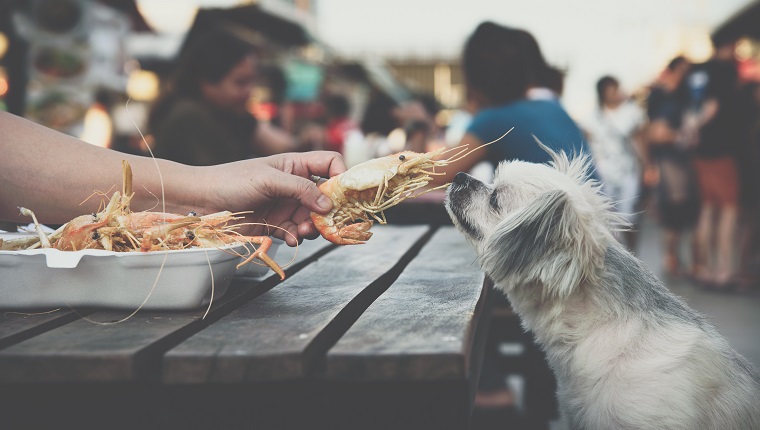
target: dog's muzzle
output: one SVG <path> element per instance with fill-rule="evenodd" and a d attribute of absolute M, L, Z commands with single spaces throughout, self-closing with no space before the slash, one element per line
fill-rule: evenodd
<path fill-rule="evenodd" d="M 468 219 L 466 215 L 471 202 L 471 197 L 479 188 L 484 187 L 484 184 L 466 173 L 460 172 L 455 175 L 455 177 L 447 191 L 446 202 L 446 208 L 453 221 L 460 226 L 463 231 L 473 237 L 478 239 L 482 238 L 482 234 Z"/>

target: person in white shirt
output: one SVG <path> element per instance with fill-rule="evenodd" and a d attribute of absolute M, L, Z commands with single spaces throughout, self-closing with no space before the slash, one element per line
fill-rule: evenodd
<path fill-rule="evenodd" d="M 641 134 L 645 121 L 644 110 L 627 98 L 621 89 L 618 80 L 610 76 L 603 76 L 596 84 L 599 106 L 585 122 L 583 126 L 586 133 L 599 176 L 603 184 L 603 189 L 616 203 L 616 210 L 628 220 L 633 227 L 637 224 L 638 219 L 637 212 L 641 185 L 643 150 L 641 142 Z M 622 241 L 631 251 L 636 252 L 636 237 L 635 228 L 623 233 Z"/>

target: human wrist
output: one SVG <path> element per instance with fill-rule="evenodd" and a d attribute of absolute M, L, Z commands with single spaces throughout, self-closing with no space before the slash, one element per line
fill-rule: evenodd
<path fill-rule="evenodd" d="M 221 194 L 220 184 L 225 183 L 224 174 L 224 170 L 222 166 L 205 166 L 201 167 L 183 166 L 184 170 L 178 178 L 184 178 L 178 182 L 179 190 L 177 194 L 178 198 L 176 204 L 200 214 L 204 214 L 216 212 L 223 210 L 223 202 L 221 202 Z"/>
<path fill-rule="evenodd" d="M 216 183 L 212 183 L 215 177 L 208 167 L 190 166 L 164 160 L 156 160 L 158 173 L 151 175 L 151 179 L 146 184 L 148 190 L 134 189 L 142 206 L 152 207 L 159 211 L 185 215 L 192 212 L 200 214 L 215 212 L 213 203 L 209 197 L 215 194 L 210 190 Z"/>

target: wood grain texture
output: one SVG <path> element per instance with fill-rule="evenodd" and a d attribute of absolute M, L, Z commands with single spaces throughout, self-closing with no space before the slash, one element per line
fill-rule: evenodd
<path fill-rule="evenodd" d="M 34 311 L 14 312 L 16 311 L 0 311 L 0 349 L 22 341 L 80 318 L 77 313 L 68 309 L 59 309 L 52 312 L 46 311 L 39 311 L 47 313 L 34 313 Z"/>
<path fill-rule="evenodd" d="M 0 350 L 0 383 L 41 382 L 103 382 L 160 380 L 161 358 L 164 352 L 220 318 L 251 298 L 268 290 L 277 285 L 280 278 L 273 273 L 263 281 L 235 279 L 225 295 L 215 300 L 210 314 L 203 320 L 205 309 L 182 312 L 139 312 L 128 320 L 114 325 L 99 325 L 87 320 L 79 319 Z M 295 263 L 285 272 L 292 273 L 333 246 L 323 239 L 300 247 Z M 90 320 L 107 323 L 124 319 L 130 312 L 95 312 L 87 316 Z"/>
<path fill-rule="evenodd" d="M 374 228 L 374 237 L 364 245 L 339 247 L 310 265 L 278 286 L 238 309 L 170 351 L 164 359 L 164 382 L 181 383 L 264 381 L 295 379 L 304 377 L 324 359 L 324 353 L 376 297 L 390 285 L 404 265 L 411 259 L 430 231 L 428 226 Z"/>
<path fill-rule="evenodd" d="M 422 380 L 429 381 L 462 380 L 470 378 L 476 331 L 484 310 L 484 275 L 477 264 L 474 252 L 454 227 L 441 227 L 388 290 L 369 307 L 361 317 L 328 353 L 326 364 L 327 378 L 336 380 L 365 381 Z"/>

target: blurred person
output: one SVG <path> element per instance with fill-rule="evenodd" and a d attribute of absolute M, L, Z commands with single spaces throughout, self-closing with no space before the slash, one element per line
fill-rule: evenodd
<path fill-rule="evenodd" d="M 564 73 L 558 69 L 553 67 L 549 67 L 542 55 L 537 41 L 533 35 L 526 31 L 521 31 L 517 33 L 521 40 L 522 50 L 527 56 L 525 63 L 529 70 L 528 74 L 533 77 L 533 82 L 528 89 L 526 93 L 526 98 L 532 100 L 547 100 L 559 102 L 564 88 Z"/>
<path fill-rule="evenodd" d="M 405 150 L 421 153 L 426 152 L 428 143 L 431 139 L 432 130 L 428 122 L 418 120 L 410 123 L 406 128 L 406 139 Z"/>
<path fill-rule="evenodd" d="M 274 65 L 264 68 L 264 79 L 269 92 L 269 102 L 273 107 L 272 115 L 269 121 L 271 125 L 290 133 L 293 131 L 293 110 L 292 106 L 286 99 L 286 94 L 288 85 L 285 74 L 281 67 Z"/>
<path fill-rule="evenodd" d="M 158 157 L 192 165 L 212 165 L 300 149 L 295 139 L 283 131 L 257 120 L 246 108 L 257 77 L 258 58 L 254 46 L 221 29 L 209 31 L 190 41 L 187 48 L 180 57 L 166 92 L 158 99 L 149 116 L 148 127 L 155 140 L 154 154 Z"/>
<path fill-rule="evenodd" d="M 654 185 L 655 203 L 659 221 L 665 231 L 664 238 L 664 255 L 663 268 L 666 274 L 672 276 L 691 273 L 692 269 L 683 267 L 685 262 L 680 255 L 680 248 L 684 234 L 694 229 L 699 213 L 699 192 L 688 149 L 684 143 L 681 131 L 688 98 L 683 90 L 682 83 L 691 66 L 686 58 L 679 56 L 669 62 L 666 68 L 651 87 L 647 102 L 648 124 L 646 134 L 646 146 L 645 184 Z"/>
<path fill-rule="evenodd" d="M 526 31 L 502 26 L 489 21 L 479 25 L 467 40 L 462 57 L 468 107 L 473 117 L 459 145 L 474 148 L 498 138 L 514 127 L 512 131 L 500 140 L 442 169 L 450 175 L 438 178 L 438 182 L 444 181 L 458 171 L 466 172 L 482 160 L 490 160 L 495 166 L 500 161 L 518 159 L 531 162 L 544 163 L 551 161 L 549 155 L 538 145 L 537 140 L 555 151 L 564 151 L 569 154 L 591 154 L 580 129 L 561 106 L 558 99 L 562 86 L 562 72 L 546 63 L 534 38 Z M 534 88 L 547 88 L 557 97 L 528 99 L 527 94 Z"/>
<path fill-rule="evenodd" d="M 623 93 L 618 80 L 611 76 L 604 76 L 597 81 L 596 88 L 598 107 L 590 117 L 583 124 L 598 172 L 603 184 L 603 191 L 615 201 L 616 211 L 626 218 L 632 228 L 622 233 L 622 241 L 632 252 L 636 252 L 637 239 L 636 226 L 638 222 L 638 203 L 641 190 L 641 166 L 643 146 L 641 140 L 645 117 L 644 112 Z"/>
<path fill-rule="evenodd" d="M 737 158 L 739 174 L 739 195 L 740 217 L 739 251 L 737 281 L 737 291 L 742 292 L 749 292 L 760 287 L 760 173 L 758 169 L 760 165 L 760 82 L 751 82 L 745 86 L 741 92 L 743 96 L 741 110 L 741 138 Z"/>
<path fill-rule="evenodd" d="M 590 153 L 582 132 L 562 107 L 558 98 L 562 90 L 563 74 L 544 60 L 538 44 L 528 31 L 503 26 L 492 22 L 480 23 L 465 42 L 462 58 L 467 104 L 473 116 L 459 144 L 461 148 L 478 148 L 483 144 L 498 139 L 511 129 L 510 133 L 499 140 L 445 167 L 436 170 L 447 174 L 433 179 L 438 184 L 450 181 L 457 172 L 467 172 L 482 161 L 490 161 L 494 166 L 505 160 L 520 160 L 538 163 L 550 163 L 551 157 L 535 140 L 558 152 L 563 151 L 572 156 Z M 555 384 L 542 352 L 534 343 L 528 343 L 526 354 L 533 365 L 528 370 L 531 376 L 530 392 L 526 394 L 534 409 L 533 415 L 556 415 L 556 400 L 553 395 Z M 501 378 L 493 368 L 498 352 L 492 350 L 485 355 L 480 388 L 476 402 L 478 406 L 505 406 L 511 397 Z M 550 88 L 552 97 L 527 99 L 529 91 L 535 88 Z M 548 392 L 547 398 L 533 399 L 534 394 L 539 397 Z M 493 300 L 507 301 L 500 296 Z"/>
<path fill-rule="evenodd" d="M 247 220 L 281 227 L 294 236 L 286 235 L 279 229 L 272 229 L 272 235 L 284 239 L 291 247 L 304 238 L 314 239 L 319 235 L 309 216 L 310 210 L 325 214 L 332 209 L 332 201 L 323 195 L 310 179 L 312 175 L 330 177 L 344 172 L 346 168 L 340 155 L 332 152 L 318 151 L 302 154 L 285 154 L 212 166 L 189 166 L 171 161 L 127 154 L 89 144 L 9 113 L 0 112 L 0 150 L 5 156 L 0 158 L 0 220 L 28 223 L 29 219 L 20 215 L 18 206 L 32 209 L 41 223 L 61 224 L 83 214 L 98 211 L 99 199 L 88 199 L 97 190 L 107 190 L 122 182 L 121 160 L 128 160 L 134 174 L 134 195 L 130 204 L 135 211 L 148 210 L 156 206 L 156 195 L 150 192 L 165 188 L 166 210 L 171 213 L 185 214 L 191 212 L 210 214 L 225 210 L 236 212 L 252 211 Z M 249 234 L 268 234 L 267 226 L 252 228 Z"/>
<path fill-rule="evenodd" d="M 398 128 L 404 129 L 412 123 L 417 121 L 426 122 L 432 130 L 438 130 L 435 121 L 435 117 L 439 110 L 438 102 L 431 96 L 423 94 L 417 94 L 402 102 L 398 102 L 377 88 L 373 88 L 370 95 L 361 123 L 361 129 L 365 135 L 376 134 L 382 136 L 386 136 Z"/>
<path fill-rule="evenodd" d="M 337 94 L 333 94 L 325 97 L 324 103 L 327 120 L 325 143 L 324 149 L 341 153 L 344 151 L 344 144 L 348 133 L 359 130 L 358 126 L 350 117 L 351 107 L 348 98 L 343 95 Z"/>
<path fill-rule="evenodd" d="M 408 129 L 415 123 L 423 123 L 427 126 L 429 139 L 439 138 L 439 128 L 436 122 L 436 117 L 440 111 L 440 105 L 436 98 L 429 94 L 420 93 L 415 95 L 409 100 L 401 104 L 393 110 L 393 114 L 404 129 Z"/>
<path fill-rule="evenodd" d="M 398 104 L 389 96 L 374 86 L 370 92 L 360 124 L 363 134 L 368 135 L 374 134 L 381 136 L 386 136 L 392 131 L 400 125 L 398 120 L 394 115 L 394 110 Z"/>
<path fill-rule="evenodd" d="M 695 279 L 704 286 L 722 289 L 729 287 L 735 274 L 734 264 L 739 191 L 738 172 L 735 157 L 740 138 L 737 132 L 738 71 L 734 56 L 735 40 L 713 40 L 715 50 L 712 58 L 707 62 L 694 67 L 688 77 L 690 93 L 690 128 L 695 141 L 694 158 L 701 195 L 700 217 L 694 234 L 697 248 L 695 271 Z"/>

